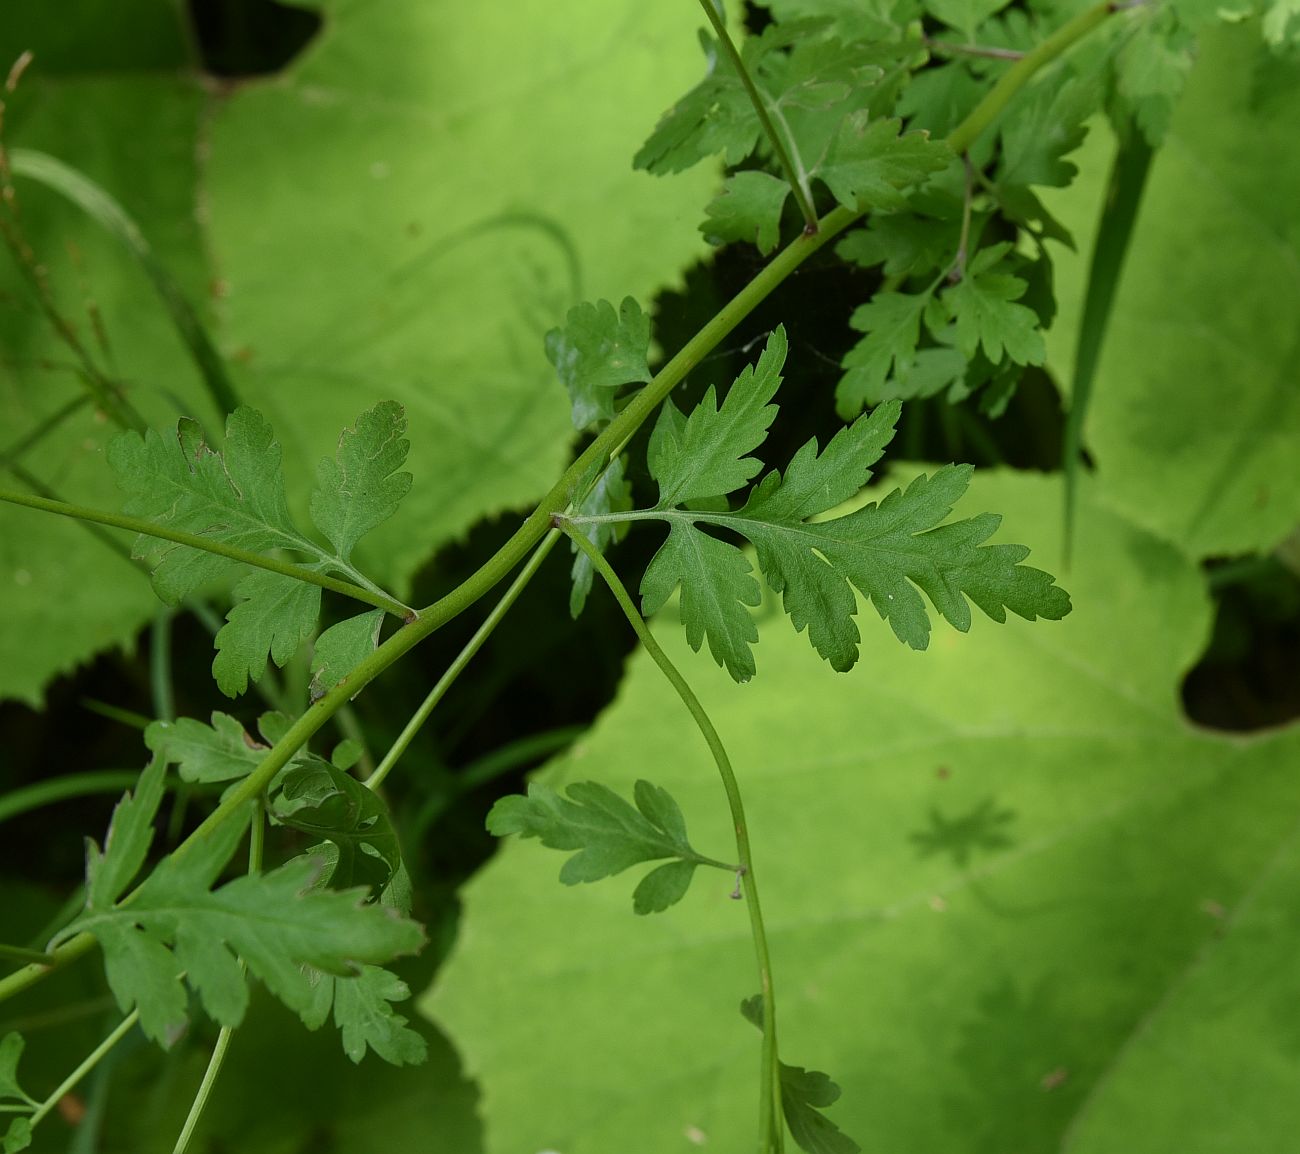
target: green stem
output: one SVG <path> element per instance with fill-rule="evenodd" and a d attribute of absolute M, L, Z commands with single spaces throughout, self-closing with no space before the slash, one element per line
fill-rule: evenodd
<path fill-rule="evenodd" d="M 770 957 L 753 866 L 748 830 L 740 789 L 722 741 L 697 696 L 653 636 L 620 579 L 599 550 L 570 520 L 556 518 L 557 523 L 585 554 L 606 583 L 644 647 L 676 691 L 693 718 L 711 752 L 723 784 L 733 822 L 738 858 L 742 875 L 763 998 L 763 1039 L 760 1108 L 760 1154 L 780 1149 L 783 1139 L 780 1104 L 775 1005 Z"/>
<path fill-rule="evenodd" d="M 68 799 L 99 794 L 119 794 L 135 785 L 139 778 L 139 771 L 114 771 L 110 770 L 72 774 L 43 781 L 0 795 L 0 823 L 37 809 Z"/>
<path fill-rule="evenodd" d="M 45 966 L 53 963 L 53 956 L 45 952 L 8 944 L 0 943 L 0 959 L 8 960 Z"/>
<path fill-rule="evenodd" d="M 14 504 L 97 524 L 110 526 L 177 543 L 321 587 L 363 602 L 403 618 L 410 617 L 411 609 L 390 597 L 294 564 L 220 542 L 207 537 L 165 527 L 143 519 L 92 509 L 87 507 L 6 489 L 0 489 L 0 500 Z"/>
<path fill-rule="evenodd" d="M 208 1064 L 173 1150 L 173 1154 L 185 1154 L 223 1065 L 234 1031 L 233 1027 L 221 1026 Z M 260 801 L 250 827 L 249 866 L 248 875 L 255 876 L 260 873 L 263 857 L 265 832 L 264 811 Z M 246 970 L 245 961 L 240 957 L 239 962 L 241 973 Z"/>
<path fill-rule="evenodd" d="M 481 648 L 538 570 L 559 538 L 559 531 L 553 530 L 546 536 L 493 609 L 425 698 L 377 767 L 364 783 L 371 790 L 377 789 L 406 750 L 433 710 L 457 678 Z"/>
<path fill-rule="evenodd" d="M 359 663 L 347 677 L 306 710 L 249 776 L 243 780 L 174 852 L 181 855 L 259 794 L 307 741 L 348 701 L 413 647 L 476 602 L 517 566 L 552 528 L 551 518 L 565 510 L 578 486 L 596 461 L 608 461 L 677 385 L 764 300 L 803 263 L 853 223 L 864 211 L 838 207 L 821 219 L 817 233 L 800 235 L 778 254 L 679 351 L 566 470 L 554 486 L 499 551 L 464 582 L 424 610 Z M 1009 69 L 992 91 L 947 140 L 955 152 L 964 152 L 1035 70 L 1056 58 L 1113 10 L 1109 1 L 1077 17 Z M 0 1001 L 42 980 L 53 967 L 30 965 L 0 980 Z M 82 933 L 55 949 L 56 966 L 90 953 L 96 943 L 92 935 Z"/>
<path fill-rule="evenodd" d="M 754 82 L 727 30 L 722 16 L 711 0 L 699 0 L 712 25 L 719 42 L 744 86 L 764 132 L 791 187 L 795 200 L 804 219 L 806 233 L 816 233 L 819 224 L 807 184 L 807 179 L 800 166 L 796 166 L 784 141 L 770 119 L 765 101 Z"/>
<path fill-rule="evenodd" d="M 1039 70 L 1056 59 L 1119 9 L 1114 0 L 1104 2 L 1084 10 L 1011 65 L 969 115 L 946 139 L 955 154 L 965 153 L 986 129 L 990 127 L 1011 100 Z"/>
<path fill-rule="evenodd" d="M 111 1051 L 134 1026 L 139 1016 L 139 1009 L 131 1012 L 64 1080 L 41 1104 L 31 1116 L 30 1122 L 33 1129 L 58 1103 L 67 1094 Z"/>

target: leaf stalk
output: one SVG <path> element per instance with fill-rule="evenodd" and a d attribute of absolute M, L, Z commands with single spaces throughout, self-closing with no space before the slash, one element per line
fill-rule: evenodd
<path fill-rule="evenodd" d="M 745 88 L 762 128 L 785 175 L 805 223 L 805 234 L 817 233 L 819 222 L 811 198 L 806 175 L 801 166 L 796 166 L 786 142 L 778 132 L 769 115 L 766 101 L 756 85 L 728 32 L 722 16 L 711 0 L 699 0 L 712 26 L 719 42 Z"/>
<path fill-rule="evenodd" d="M 721 738 L 696 694 L 654 637 L 615 571 L 595 545 L 568 518 L 556 517 L 556 522 L 586 555 L 609 588 L 643 646 L 685 704 L 709 748 L 723 784 L 733 822 L 739 866 L 724 867 L 735 870 L 747 904 L 763 999 L 762 1053 L 760 1107 L 760 1154 L 781 1150 L 783 1141 L 774 995 L 771 962 L 753 864 L 746 817 L 740 788 Z"/>

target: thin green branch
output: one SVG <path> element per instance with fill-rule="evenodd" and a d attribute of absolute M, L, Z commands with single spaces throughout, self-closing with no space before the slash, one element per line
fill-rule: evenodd
<path fill-rule="evenodd" d="M 221 1026 L 201 1082 L 174 1147 L 173 1154 L 185 1154 L 191 1140 L 204 1111 L 221 1070 L 234 1032 L 234 1027 Z M 261 871 L 263 857 L 265 832 L 264 809 L 259 800 L 250 829 L 249 862 L 248 875 L 257 876 Z M 242 974 L 246 969 L 246 964 L 242 957 L 237 961 Z"/>
<path fill-rule="evenodd" d="M 802 166 L 796 166 L 789 149 L 770 119 L 766 101 L 754 82 L 728 32 L 722 15 L 710 0 L 699 1 L 712 25 L 719 42 L 745 88 L 763 130 L 791 187 L 797 204 L 804 219 L 806 233 L 814 233 L 820 227 Z M 791 139 L 789 148 L 796 147 Z"/>
<path fill-rule="evenodd" d="M 0 942 L 0 960 L 4 960 L 46 966 L 52 964 L 53 956 L 45 952 Z"/>
<path fill-rule="evenodd" d="M 33 1128 L 57 1106 L 58 1102 L 72 1090 L 125 1036 L 134 1027 L 139 1016 L 139 1010 L 137 1009 L 126 1016 L 118 1026 L 87 1056 L 41 1104 L 29 1119 Z"/>
<path fill-rule="evenodd" d="M 554 530 L 546 536 L 493 609 L 425 698 L 377 767 L 364 783 L 371 790 L 377 789 L 400 758 L 443 696 L 481 648 L 538 570 L 559 538 L 559 532 Z"/>
<path fill-rule="evenodd" d="M 1010 101 L 1040 69 L 1055 60 L 1119 9 L 1114 0 L 1106 1 L 1084 10 L 1011 65 L 976 107 L 946 140 L 956 154 L 965 153 L 986 129 L 991 126 Z"/>
<path fill-rule="evenodd" d="M 700 329 L 575 460 L 507 542 L 471 576 L 393 634 L 300 717 L 247 778 L 243 779 L 174 852 L 182 855 L 241 809 L 244 802 L 260 794 L 275 776 L 339 708 L 424 639 L 476 602 L 515 568 L 552 528 L 551 517 L 563 512 L 595 461 L 607 462 L 682 380 L 796 269 L 861 216 L 863 210 L 838 207 L 821 219 L 817 233 L 800 235 L 767 264 L 745 287 Z M 1009 69 L 992 91 L 947 140 L 956 153 L 964 152 L 1036 71 L 1059 56 L 1114 11 L 1109 1 L 1081 14 Z M 0 1001 L 42 980 L 52 967 L 28 966 L 0 980 Z M 93 950 L 96 939 L 84 932 L 53 950 L 59 967 Z"/>
<path fill-rule="evenodd" d="M 100 794 L 119 794 L 135 785 L 139 777 L 138 771 L 108 770 L 71 774 L 39 782 L 0 795 L 0 823 L 7 821 L 43 807 L 69 799 Z"/>
<path fill-rule="evenodd" d="M 330 577 L 322 573 L 202 536 L 158 525 L 143 519 L 103 511 L 8 489 L 0 489 L 0 501 L 11 503 L 92 523 L 110 526 L 177 543 L 315 585 L 363 602 L 405 619 L 413 613 L 409 607 L 387 595 Z"/>
<path fill-rule="evenodd" d="M 763 999 L 763 1036 L 760 1108 L 760 1152 L 779 1151 L 783 1140 L 776 1033 L 775 1006 L 770 958 L 753 865 L 746 818 L 739 786 L 722 742 L 708 714 L 678 669 L 659 645 L 612 567 L 588 537 L 576 529 L 574 521 L 557 516 L 556 523 L 588 558 L 604 580 L 646 650 L 678 694 L 697 725 L 713 757 L 724 787 L 733 822 L 742 884 L 747 903 Z"/>

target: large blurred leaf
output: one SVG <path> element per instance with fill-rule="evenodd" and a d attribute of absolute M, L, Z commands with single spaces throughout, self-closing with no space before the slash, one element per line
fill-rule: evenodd
<path fill-rule="evenodd" d="M 480 518 L 531 502 L 555 477 L 571 441 L 564 396 L 543 353 L 543 334 L 582 296 L 650 297 L 704 248 L 692 224 L 714 178 L 708 170 L 660 183 L 632 171 L 629 160 L 663 106 L 696 77 L 698 13 L 686 6 L 637 4 L 469 5 L 411 0 L 379 5 L 327 3 L 321 35 L 283 75 L 217 94 L 187 75 L 173 4 L 136 0 L 130 27 L 103 6 L 50 21 L 45 0 L 15 0 L 0 18 L 0 62 L 31 46 L 38 54 L 7 120 L 9 144 L 42 149 L 84 170 L 123 203 L 194 300 L 217 305 L 217 345 L 232 359 L 238 387 L 282 432 L 291 502 L 303 512 L 315 467 L 359 408 L 393 397 L 408 408 L 415 484 L 406 507 L 357 557 L 377 577 L 401 585 L 433 550 Z M 18 510 L 0 510 L 0 694 L 36 698 L 48 678 L 106 645 L 126 641 L 153 603 L 145 583 L 80 528 Z M 65 311 L 95 348 L 82 298 L 93 297 L 112 343 L 111 364 L 151 420 L 167 422 L 181 407 L 219 428 L 144 274 L 75 211 L 28 182 L 20 187 L 27 229 Z M 0 453 L 78 393 L 76 379 L 43 363 L 70 359 L 26 301 L 15 274 L 0 270 Z M 110 430 L 84 411 L 25 455 L 23 464 L 60 495 L 101 505 L 118 504 L 100 456 Z M 143 36 L 154 47 L 128 51 L 118 36 Z"/>
<path fill-rule="evenodd" d="M 1085 434 L 1109 504 L 1200 557 L 1273 547 L 1300 519 L 1300 471 L 1295 464 L 1300 435 L 1300 154 L 1293 144 L 1300 117 L 1300 64 L 1272 58 L 1253 25 L 1206 32 L 1199 59 L 1150 175 L 1099 363 Z M 1090 246 L 1083 243 L 1077 256 L 1058 250 L 1056 257 L 1060 314 L 1048 341 L 1053 369 L 1068 380 Z M 1104 132 L 1097 132 L 1080 163 L 1093 189 L 1044 193 L 1049 208 L 1081 239 L 1094 235 L 1109 147 Z"/>
<path fill-rule="evenodd" d="M 712 712 L 745 787 L 776 969 L 781 1044 L 790 1059 L 833 1071 L 844 1092 L 831 1117 L 864 1146 L 930 1154 L 1049 1154 L 1108 1073 L 1122 1080 L 1129 1040 L 1232 921 L 1233 912 L 1294 833 L 1300 809 L 1300 730 L 1246 739 L 1195 730 L 1179 712 L 1177 683 L 1206 640 L 1209 605 L 1197 570 L 1176 551 L 1100 507 L 1086 488 L 1070 590 L 1076 610 L 1063 623 L 977 622 L 967 637 L 941 629 L 925 655 L 899 649 L 879 630 L 852 675 L 830 675 L 775 613 L 763 623 L 763 674 L 744 687 L 689 653 L 673 620 L 656 630 Z M 534 844 L 510 843 L 468 888 L 460 946 L 423 1005 L 447 1026 L 481 1088 L 490 1151 L 556 1149 L 566 1153 L 687 1151 L 702 1131 L 712 1152 L 753 1150 L 758 1041 L 736 1021 L 735 1004 L 757 987 L 745 915 L 723 879 L 701 886 L 653 925 L 627 915 L 626 884 L 560 888 Z M 594 778 L 618 790 L 649 771 L 681 801 L 697 845 L 720 854 L 730 842 L 725 802 L 699 735 L 649 660 L 635 658 L 618 703 L 545 781 Z M 1046 548 L 1059 534 L 1059 481 L 1005 475 L 975 478 L 968 506 L 1003 510 L 1013 538 Z M 1231 1053 L 1300 1079 L 1296 1052 L 1253 1054 L 1243 1033 Z M 1236 1149 L 1288 1149 L 1292 1131 L 1278 1129 L 1255 1141 L 1245 1128 Z M 1172 1147 L 1119 1140 L 1120 1128 L 1094 1148 L 1143 1154 Z M 1295 919 L 1273 927 L 1279 957 L 1300 948 Z"/>

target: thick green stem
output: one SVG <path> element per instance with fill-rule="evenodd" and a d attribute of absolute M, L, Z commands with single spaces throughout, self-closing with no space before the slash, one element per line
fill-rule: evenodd
<path fill-rule="evenodd" d="M 559 530 L 552 530 L 543 540 L 530 559 L 475 633 L 436 683 L 374 771 L 363 783 L 371 790 L 377 789 L 406 750 L 437 704 L 487 640 L 539 569 L 559 537 Z"/>
<path fill-rule="evenodd" d="M 745 892 L 763 999 L 763 1036 L 760 1104 L 760 1154 L 781 1149 L 783 1137 L 780 1103 L 775 1006 L 770 957 L 757 886 L 741 792 L 723 743 L 706 711 L 679 670 L 656 641 L 620 579 L 599 550 L 571 521 L 557 517 L 557 523 L 587 556 L 606 583 L 644 647 L 675 690 L 693 718 L 711 752 L 723 784 L 732 818 L 743 888 Z"/>
<path fill-rule="evenodd" d="M 348 596 L 403 618 L 410 616 L 410 608 L 390 597 L 294 564 L 220 542 L 208 537 L 168 528 L 143 519 L 108 512 L 12 490 L 0 489 L 0 500 L 10 503 L 93 523 L 127 530 L 219 555 L 258 568 L 263 569 Z"/>
<path fill-rule="evenodd" d="M 502 548 L 463 583 L 423 611 L 365 658 L 347 677 L 306 710 L 258 766 L 174 852 L 181 854 L 234 814 L 249 799 L 258 795 L 308 740 L 348 701 L 414 646 L 476 602 L 517 566 L 551 529 L 553 516 L 562 513 L 595 461 L 608 462 L 679 383 L 764 300 L 803 263 L 858 219 L 864 211 L 840 206 L 821 219 L 816 233 L 800 235 L 778 254 L 679 351 L 570 466 Z M 1036 70 L 1052 61 L 1115 10 L 1109 1 L 1075 18 L 1006 72 L 991 92 L 947 140 L 956 153 L 964 152 Z M 32 965 L 0 980 L 0 1001 L 40 981 L 53 967 Z M 96 941 L 90 934 L 81 934 L 53 950 L 56 967 L 92 951 Z"/>
<path fill-rule="evenodd" d="M 816 232 L 819 224 L 811 199 L 807 178 L 801 167 L 795 164 L 790 151 L 794 141 L 787 143 L 777 131 L 770 118 L 765 100 L 755 84 L 727 30 L 722 16 L 711 0 L 699 0 L 712 25 L 719 42 L 744 86 L 764 132 L 792 190 L 795 200 L 804 219 L 806 232 Z"/>

